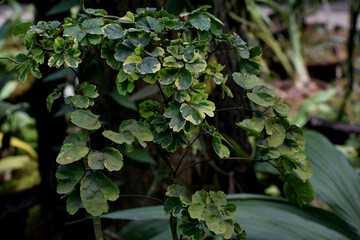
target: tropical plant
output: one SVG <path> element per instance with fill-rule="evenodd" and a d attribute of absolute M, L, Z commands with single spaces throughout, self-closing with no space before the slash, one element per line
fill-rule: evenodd
<path fill-rule="evenodd" d="M 73 71 L 79 82 L 75 87 L 75 95 L 64 97 L 64 102 L 74 108 L 69 115 L 70 122 L 79 129 L 66 137 L 56 160 L 60 165 L 56 173 L 58 183 L 57 192 L 67 198 L 66 207 L 69 214 L 74 214 L 83 207 L 93 218 L 96 239 L 103 239 L 99 216 L 109 211 L 108 201 L 116 201 L 120 194 L 117 185 L 104 174 L 105 171 L 119 171 L 123 166 L 123 155 L 133 150 L 134 146 L 146 147 L 149 142 L 153 142 L 162 148 L 160 154 L 168 164 L 169 178 L 168 198 L 164 206 L 166 212 L 170 213 L 170 226 L 173 239 L 178 239 L 177 227 L 183 236 L 193 239 L 203 239 L 207 236 L 222 236 L 227 239 L 234 238 L 246 238 L 246 234 L 234 220 L 236 205 L 227 202 L 224 192 L 208 192 L 200 190 L 188 198 L 187 189 L 178 184 L 177 177 L 188 168 L 180 169 L 185 156 L 195 141 L 202 135 L 210 136 L 213 149 L 220 159 L 250 160 L 270 163 L 279 171 L 284 184 L 284 192 L 289 201 L 303 205 L 313 200 L 313 189 L 308 179 L 312 174 L 304 153 L 305 141 L 301 129 L 289 123 L 286 117 L 290 109 L 281 99 L 276 97 L 273 90 L 262 84 L 257 76 L 260 72 L 259 63 L 262 52 L 259 47 L 248 48 L 245 42 L 235 33 L 231 35 L 222 33 L 222 22 L 207 11 L 211 6 L 203 6 L 191 12 L 181 13 L 179 19 L 163 10 L 157 11 L 151 8 L 137 9 L 136 13 L 127 12 L 123 17 L 111 16 L 103 9 L 86 9 L 81 1 L 83 13 L 77 19 L 65 18 L 63 24 L 58 21 L 19 24 L 13 31 L 14 35 L 23 36 L 25 46 L 28 52 L 19 54 L 14 58 L 7 57 L 16 67 L 19 72 L 19 80 L 25 83 L 30 73 L 37 78 L 42 77 L 39 67 L 45 63 L 50 67 L 67 67 Z M 205 118 L 214 116 L 215 104 L 208 99 L 207 84 L 211 81 L 220 86 L 224 97 L 232 97 L 233 93 L 226 83 L 229 77 L 221 72 L 225 66 L 208 60 L 211 54 L 228 45 L 238 54 L 241 72 L 233 73 L 231 78 L 246 92 L 245 99 L 255 106 L 252 118 L 244 120 L 237 125 L 261 140 L 260 149 L 257 159 L 241 158 L 230 158 L 230 151 L 226 140 L 215 127 L 208 123 Z M 161 92 L 162 100 L 145 100 L 139 104 L 140 119 L 128 119 L 121 122 L 117 131 L 105 129 L 104 116 L 94 114 L 90 109 L 94 106 L 99 95 L 97 86 L 84 79 L 84 73 L 88 64 L 93 59 L 86 54 L 94 50 L 100 51 L 102 57 L 110 67 L 118 72 L 115 82 L 119 94 L 126 95 L 132 92 L 138 82 L 157 86 Z M 64 84 L 60 84 L 47 98 L 47 106 L 50 111 L 55 100 L 59 99 L 63 96 Z M 94 148 L 92 142 L 109 139 L 114 145 L 101 150 Z M 187 147 L 180 161 L 176 163 L 169 154 Z M 102 131 L 103 140 L 94 137 L 97 131 Z M 181 216 L 182 222 L 178 227 L 177 216 Z"/>

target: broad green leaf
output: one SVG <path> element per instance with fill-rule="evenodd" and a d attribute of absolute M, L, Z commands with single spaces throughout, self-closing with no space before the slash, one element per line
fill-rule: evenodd
<path fill-rule="evenodd" d="M 185 68 L 191 72 L 192 73 L 199 73 L 203 72 L 206 68 L 207 64 L 205 60 L 198 58 L 195 62 L 191 63 L 187 63 L 185 64 Z"/>
<path fill-rule="evenodd" d="M 157 72 L 160 70 L 161 66 L 160 62 L 155 58 L 151 57 L 147 57 L 143 59 L 141 64 L 138 64 L 137 67 L 138 71 L 143 74 L 152 74 Z M 124 65 L 125 67 L 125 62 Z"/>
<path fill-rule="evenodd" d="M 45 54 L 43 50 L 39 49 L 35 49 L 32 51 L 34 56 L 33 57 L 34 60 L 39 64 L 43 64 L 45 60 Z"/>
<path fill-rule="evenodd" d="M 172 84 L 177 78 L 178 73 L 178 69 L 174 68 L 164 68 L 160 70 L 158 76 L 159 80 L 158 80 L 160 84 L 167 85 Z"/>
<path fill-rule="evenodd" d="M 205 213 L 205 206 L 199 203 L 193 203 L 195 204 L 190 204 L 188 211 L 190 215 L 190 217 L 194 219 L 198 219 L 200 221 L 205 219 L 203 217 Z"/>
<path fill-rule="evenodd" d="M 99 95 L 95 85 L 91 84 L 86 84 L 86 86 L 82 87 L 81 90 L 83 92 L 84 96 L 91 98 L 97 98 Z"/>
<path fill-rule="evenodd" d="M 108 212 L 108 205 L 107 200 L 114 201 L 119 197 L 119 190 L 115 184 L 108 178 L 100 172 L 93 172 L 95 173 L 90 173 L 81 181 L 80 192 L 81 199 L 83 203 L 84 207 L 88 213 L 94 216 L 99 216 L 104 213 Z"/>
<path fill-rule="evenodd" d="M 211 199 L 214 203 L 215 205 L 220 206 L 225 205 L 227 201 L 226 198 L 226 194 L 224 192 L 220 191 L 214 192 L 215 191 L 210 191 L 209 194 Z"/>
<path fill-rule="evenodd" d="M 201 191 L 196 191 L 192 196 L 192 203 L 198 203 L 202 205 L 203 206 L 205 206 L 211 203 L 209 202 L 211 201 L 208 193 L 204 190 L 199 190 Z"/>
<path fill-rule="evenodd" d="M 127 11 L 126 15 L 122 17 L 118 20 L 117 21 L 121 23 L 133 23 L 135 21 L 135 17 L 134 14 L 129 11 Z"/>
<path fill-rule="evenodd" d="M 66 46 L 66 43 L 64 39 L 60 37 L 57 37 L 54 42 L 54 49 L 55 53 L 60 53 L 64 51 Z"/>
<path fill-rule="evenodd" d="M 275 95 L 273 91 L 267 87 L 263 85 L 259 85 L 254 88 L 252 93 L 247 93 L 247 96 L 250 100 L 259 105 L 265 107 L 273 106 L 275 103 Z"/>
<path fill-rule="evenodd" d="M 84 38 L 86 35 L 86 31 L 81 29 L 79 26 L 71 26 L 73 27 L 68 27 L 64 29 L 63 36 L 68 37 L 73 37 L 76 42 L 81 42 Z"/>
<path fill-rule="evenodd" d="M 235 72 L 234 74 L 233 72 L 233 78 L 236 83 L 240 86 L 245 89 L 251 89 L 255 87 L 260 84 L 260 80 L 257 76 L 253 75 L 246 75 L 244 76 L 243 74 Z"/>
<path fill-rule="evenodd" d="M 82 61 L 80 57 L 81 53 L 78 49 L 72 48 L 71 47 L 67 49 L 64 58 L 65 63 L 70 67 L 75 68 L 79 67 L 78 66 Z"/>
<path fill-rule="evenodd" d="M 63 143 L 64 144 L 71 144 L 76 146 L 85 147 L 86 147 L 87 143 L 87 141 L 85 133 L 81 131 L 80 131 L 69 134 L 67 137 L 66 137 Z"/>
<path fill-rule="evenodd" d="M 198 49 L 196 49 L 189 51 L 185 52 L 183 56 L 182 57 L 185 62 L 189 63 L 193 63 L 199 58 L 200 54 Z"/>
<path fill-rule="evenodd" d="M 100 44 L 101 40 L 101 36 L 99 35 L 93 34 L 89 34 L 88 33 L 87 38 L 91 44 L 95 45 Z"/>
<path fill-rule="evenodd" d="M 120 25 L 113 23 L 109 24 L 108 24 L 103 27 L 102 30 L 105 36 L 106 36 L 110 39 L 119 39 L 124 37 L 126 32 Z"/>
<path fill-rule="evenodd" d="M 119 69 L 121 65 L 121 63 L 115 59 L 114 54 L 115 56 L 115 51 L 109 46 L 105 44 L 103 44 L 101 50 L 101 57 L 106 59 L 107 64 L 112 68 L 115 69 Z"/>
<path fill-rule="evenodd" d="M 289 129 L 286 132 L 286 138 L 292 140 L 296 142 L 300 149 L 305 149 L 305 138 L 303 133 L 301 129 L 295 125 L 291 125 Z"/>
<path fill-rule="evenodd" d="M 309 180 L 304 181 L 301 179 L 293 175 L 287 175 L 283 189 L 284 189 L 284 193 L 286 197 L 290 202 L 297 203 L 301 205 L 307 204 L 308 203 L 312 201 L 314 197 L 314 194 L 312 186 Z"/>
<path fill-rule="evenodd" d="M 73 163 L 72 163 L 64 165 L 60 165 L 57 170 L 56 175 L 57 180 L 58 184 L 57 189 L 57 193 L 62 194 L 67 194 L 72 192 L 83 176 L 85 172 L 81 164 L 77 162 Z"/>
<path fill-rule="evenodd" d="M 360 178 L 357 172 L 349 163 L 343 154 L 338 151 L 333 144 L 321 134 L 314 131 L 304 131 L 306 142 L 305 152 L 309 163 L 313 172 L 313 175 L 310 181 L 313 185 L 315 196 L 328 206 L 331 210 L 333 212 L 346 221 L 356 229 L 359 234 L 360 231 L 360 202 L 356 200 L 360 198 L 360 190 L 358 186 L 360 185 Z"/>
<path fill-rule="evenodd" d="M 39 64 L 34 60 L 31 60 L 30 65 L 30 69 L 33 76 L 37 78 L 41 78 L 42 76 L 42 75 L 39 70 L 38 68 Z"/>
<path fill-rule="evenodd" d="M 230 221 L 226 220 L 227 221 L 224 221 L 225 226 L 226 224 L 226 230 L 223 234 L 225 239 L 231 239 L 232 236 L 234 232 L 234 224 Z"/>
<path fill-rule="evenodd" d="M 19 69 L 19 74 L 18 78 L 20 82 L 25 83 L 27 80 L 29 72 L 29 67 L 26 65 L 21 65 L 21 67 Z"/>
<path fill-rule="evenodd" d="M 72 144 L 64 144 L 61 148 L 61 150 L 58 156 L 57 157 L 56 162 L 60 164 L 67 164 L 72 163 L 81 159 L 87 155 L 89 151 L 89 150 L 87 147 L 83 146 L 76 146 Z"/>
<path fill-rule="evenodd" d="M 101 126 L 101 124 L 99 120 L 99 115 L 95 115 L 89 110 L 77 110 L 73 112 L 72 112 L 70 116 L 71 122 L 80 127 L 86 129 L 91 130 L 95 130 L 100 128 Z"/>
<path fill-rule="evenodd" d="M 101 27 L 102 26 L 104 25 L 103 21 L 99 18 L 95 18 L 91 19 L 88 19 L 83 22 L 82 25 L 85 29 L 87 33 L 94 34 L 102 34 L 102 30 Z"/>
<path fill-rule="evenodd" d="M 126 153 L 126 157 L 127 157 L 131 159 L 138 162 L 145 163 L 153 165 L 157 164 L 156 163 L 156 162 L 152 156 L 146 152 L 145 151 L 135 150 L 136 151 Z"/>
<path fill-rule="evenodd" d="M 197 109 L 192 106 L 185 103 L 183 103 L 180 108 L 180 111 L 182 116 L 185 120 L 189 121 L 195 125 L 198 125 L 203 119 L 200 113 Z"/>
<path fill-rule="evenodd" d="M 164 210 L 166 213 L 170 213 L 174 216 L 178 216 L 182 209 L 182 204 L 179 198 L 177 197 L 169 197 L 166 201 L 164 205 Z"/>
<path fill-rule="evenodd" d="M 71 192 L 71 193 L 68 197 L 66 203 L 66 208 L 67 212 L 71 215 L 73 215 L 81 208 L 83 208 L 83 205 L 80 197 L 80 193 L 79 189 L 75 189 L 77 190 Z"/>
<path fill-rule="evenodd" d="M 48 62 L 48 66 L 52 67 L 52 66 L 56 65 L 56 67 L 59 67 L 65 62 L 64 57 L 64 56 L 58 53 L 53 54 L 51 57 L 50 57 Z"/>
<path fill-rule="evenodd" d="M 186 189 L 185 187 L 177 184 L 173 184 L 168 187 L 166 192 L 165 195 L 171 197 L 180 197 L 182 195 L 186 195 L 187 190 Z"/>
<path fill-rule="evenodd" d="M 88 97 L 76 94 L 77 95 L 72 96 L 71 99 L 71 104 L 77 107 L 78 108 L 87 108 L 89 106 L 90 102 Z"/>
<path fill-rule="evenodd" d="M 185 90 L 189 88 L 189 87 L 192 83 L 192 76 L 190 72 L 186 69 L 181 69 L 179 74 L 177 78 L 176 79 L 175 84 L 179 90 Z"/>
<path fill-rule="evenodd" d="M 265 124 L 266 132 L 270 135 L 268 139 L 269 146 L 274 147 L 276 147 L 280 146 L 283 142 L 285 138 L 285 130 L 281 124 L 274 123 L 272 118 L 268 118 Z"/>
<path fill-rule="evenodd" d="M 213 148 L 217 155 L 221 158 L 225 158 L 230 156 L 230 152 L 228 148 L 224 145 L 222 143 L 220 139 L 216 137 L 212 137 L 212 144 Z"/>
<path fill-rule="evenodd" d="M 264 121 L 261 116 L 262 122 L 259 121 L 259 124 L 255 124 L 258 123 L 252 119 L 245 119 L 241 122 L 235 124 L 240 127 L 246 131 L 249 135 L 256 136 L 260 138 L 262 138 L 264 137 L 262 131 L 264 128 L 265 121 Z"/>
<path fill-rule="evenodd" d="M 115 48 L 115 53 L 114 57 L 117 61 L 124 62 L 134 51 L 134 50 L 126 46 L 121 43 L 118 43 Z"/>
<path fill-rule="evenodd" d="M 147 18 L 146 16 L 146 19 L 151 29 L 152 29 L 157 32 L 159 32 L 163 30 L 165 26 L 165 23 L 154 18 L 148 16 Z"/>
<path fill-rule="evenodd" d="M 133 119 L 129 119 L 131 120 L 126 120 L 121 123 L 120 128 L 119 126 L 120 131 L 130 131 L 133 136 L 138 140 L 140 144 L 144 147 L 146 146 L 145 142 L 148 141 L 152 141 L 153 139 L 153 135 L 149 127 L 149 126 L 144 123 L 137 121 Z"/>
<path fill-rule="evenodd" d="M 144 118 L 148 118 L 157 114 L 157 110 L 159 109 L 160 105 L 157 101 L 151 100 L 146 100 L 139 104 L 139 111 L 140 115 Z"/>
<path fill-rule="evenodd" d="M 203 14 L 193 14 L 192 16 L 191 14 L 189 21 L 194 28 L 204 31 L 208 31 L 210 29 L 211 25 L 211 21 L 209 17 L 207 15 Z"/>
<path fill-rule="evenodd" d="M 88 156 L 88 160 L 89 166 L 90 168 L 95 170 L 107 168 L 110 171 L 118 171 L 122 168 L 123 164 L 123 157 L 121 153 L 116 149 L 111 147 L 107 147 L 103 152 L 97 151 L 91 151 Z"/>
<path fill-rule="evenodd" d="M 162 57 L 165 53 L 164 49 L 160 47 L 155 47 L 151 53 L 150 53 L 146 51 L 147 54 L 153 57 Z"/>
<path fill-rule="evenodd" d="M 215 108 L 215 104 L 213 102 L 206 100 L 201 100 L 201 101 L 193 103 L 192 104 L 193 107 L 196 108 L 201 115 L 202 118 L 204 118 L 206 117 L 205 114 L 209 116 L 209 117 L 213 117 L 214 115 Z"/>
<path fill-rule="evenodd" d="M 120 133 L 115 132 L 110 130 L 106 130 L 102 133 L 103 135 L 103 136 L 114 142 L 118 144 L 124 144 L 122 143 L 132 144 L 134 141 L 134 137 L 131 132 L 127 130 L 123 131 Z"/>
<path fill-rule="evenodd" d="M 227 219 L 233 219 L 235 216 L 236 211 L 236 207 L 233 203 L 229 203 L 225 205 L 221 208 L 222 215 Z"/>
<path fill-rule="evenodd" d="M 220 36 L 222 33 L 222 27 L 220 23 L 212 19 L 211 20 L 211 24 L 210 29 L 213 34 L 217 36 Z"/>
<path fill-rule="evenodd" d="M 142 63 L 142 58 L 136 55 L 132 55 L 128 57 L 123 64 L 123 71 L 128 74 L 132 74 L 135 69 L 137 66 L 137 65 Z"/>
<path fill-rule="evenodd" d="M 279 99 L 275 106 L 274 105 L 274 110 L 281 115 L 282 115 L 286 116 L 290 111 L 290 107 L 288 105 L 284 103 L 282 99 Z"/>
<path fill-rule="evenodd" d="M 20 24 L 14 27 L 13 32 L 12 30 L 12 34 L 15 36 L 19 36 L 20 35 L 24 36 L 30 28 L 32 25 L 33 27 L 33 23 L 24 23 Z"/>
<path fill-rule="evenodd" d="M 167 118 L 171 118 L 169 125 L 170 128 L 173 129 L 174 132 L 179 132 L 185 126 L 186 120 L 183 118 L 181 113 L 180 112 L 180 103 L 176 102 L 177 101 L 173 101 L 169 103 L 169 107 L 165 110 L 164 116 Z"/>
<path fill-rule="evenodd" d="M 223 234 L 226 230 L 226 225 L 222 222 L 221 221 L 221 216 L 217 206 L 213 205 L 211 205 L 206 209 L 205 220 L 206 226 L 212 231 L 216 234 Z"/>

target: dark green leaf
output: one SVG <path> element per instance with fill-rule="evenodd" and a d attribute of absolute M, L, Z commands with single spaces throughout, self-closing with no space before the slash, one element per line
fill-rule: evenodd
<path fill-rule="evenodd" d="M 85 172 L 83 168 L 80 163 L 77 162 L 64 165 L 60 165 L 57 170 L 56 175 L 57 180 L 58 184 L 57 189 L 57 193 L 62 194 L 67 194 L 72 192 L 83 176 Z"/>
<path fill-rule="evenodd" d="M 155 58 L 151 57 L 147 57 L 143 59 L 141 64 L 138 64 L 137 67 L 138 71 L 143 74 L 150 74 L 158 72 L 160 70 L 161 66 L 160 62 Z M 125 67 L 125 63 L 126 63 L 125 61 L 124 65 Z"/>
<path fill-rule="evenodd" d="M 126 32 L 120 25 L 112 23 L 113 24 L 108 24 L 103 27 L 102 30 L 105 36 L 106 36 L 110 39 L 119 39 L 124 37 Z"/>
<path fill-rule="evenodd" d="M 97 151 L 93 151 L 89 153 L 88 158 L 89 167 L 95 170 L 107 168 L 110 171 L 118 171 L 122 168 L 123 164 L 123 157 L 121 153 L 116 149 L 111 147 L 107 147 L 103 152 Z"/>
<path fill-rule="evenodd" d="M 92 130 L 99 129 L 101 126 L 101 124 L 99 120 L 99 116 L 97 115 L 95 115 L 88 110 L 77 110 L 73 112 L 72 112 L 70 116 L 71 122 L 80 127 L 83 128 L 90 130 Z"/>
<path fill-rule="evenodd" d="M 124 144 L 122 143 L 132 144 L 134 141 L 134 136 L 131 132 L 126 130 L 119 133 L 110 130 L 106 130 L 102 133 L 103 135 L 103 136 L 114 142 L 118 144 Z"/>
<path fill-rule="evenodd" d="M 119 197 L 119 190 L 115 184 L 108 178 L 100 172 L 96 172 L 88 174 L 81 182 L 80 193 L 81 199 L 86 210 L 90 214 L 94 216 L 98 216 L 104 213 L 108 212 L 108 207 L 107 200 L 114 201 Z"/>
<path fill-rule="evenodd" d="M 94 18 L 92 19 L 88 19 L 83 22 L 82 25 L 85 29 L 87 33 L 94 34 L 102 34 L 102 31 L 100 27 L 104 25 L 103 21 L 99 18 Z"/>
<path fill-rule="evenodd" d="M 194 27 L 197 29 L 204 31 L 208 31 L 210 29 L 211 25 L 211 21 L 209 17 L 207 15 L 203 14 L 193 14 L 192 16 L 191 14 L 189 21 L 192 25 Z"/>

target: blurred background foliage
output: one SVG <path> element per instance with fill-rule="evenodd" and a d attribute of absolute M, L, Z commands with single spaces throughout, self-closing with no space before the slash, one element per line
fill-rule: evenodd
<path fill-rule="evenodd" d="M 237 206 L 237 221 L 243 226 L 251 239 L 360 239 L 360 209 L 359 175 L 360 167 L 360 96 L 358 82 L 360 64 L 358 26 L 357 20 L 360 8 L 360 0 L 337 1 L 319 0 L 315 1 L 301 0 L 137 0 L 106 1 L 92 0 L 86 2 L 86 7 L 106 9 L 110 14 L 121 16 L 140 7 L 164 8 L 174 14 L 192 10 L 204 4 L 212 6 L 212 13 L 224 22 L 224 33 L 236 32 L 252 46 L 260 45 L 263 50 L 261 62 L 261 79 L 291 106 L 291 122 L 301 127 L 315 130 L 306 132 L 306 153 L 314 173 L 311 179 L 316 197 L 311 206 L 300 208 L 284 201 L 280 183 L 273 168 L 266 163 L 258 164 L 247 161 L 215 161 L 199 165 L 184 172 L 182 181 L 191 189 L 224 190 Z M 56 102 L 51 113 L 46 110 L 45 99 L 59 83 L 65 83 L 65 95 L 72 95 L 77 82 L 76 77 L 70 69 L 64 68 L 54 71 L 43 69 L 43 80 L 32 79 L 24 84 L 19 83 L 10 62 L 0 59 L 0 226 L 11 239 L 93 239 L 90 222 L 83 211 L 71 217 L 66 213 L 65 204 L 56 193 L 55 171 L 57 166 L 55 160 L 59 149 L 66 134 L 73 131 L 66 114 L 72 109 Z M 112 213 L 103 216 L 104 230 L 107 239 L 170 239 L 166 217 L 155 201 L 141 198 L 121 197 L 111 207 Z M 24 50 L 21 39 L 10 34 L 17 23 L 58 20 L 68 16 L 75 18 L 80 11 L 79 0 L 53 0 L 23 1 L 7 0 L 0 8 L 0 58 L 13 57 Z M 157 99 L 157 89 L 138 84 L 134 93 L 128 98 L 118 94 L 113 80 L 117 73 L 105 66 L 97 51 L 89 53 L 93 60 L 86 63 L 86 77 L 98 86 L 101 96 L 94 111 L 105 113 L 104 123 L 112 129 L 120 120 L 138 116 L 137 104 L 148 97 Z M 164 169 L 165 163 L 157 153 L 156 146 L 150 146 L 147 150 L 137 149 L 126 156 L 124 168 L 120 173 L 109 174 L 117 183 L 123 195 L 143 195 L 163 198 L 168 174 Z M 247 136 L 241 129 L 229 127 L 251 113 L 243 110 L 217 112 L 214 123 L 226 137 L 233 147 L 232 156 L 243 157 L 253 157 L 257 155 L 256 139 Z M 233 99 L 222 100 L 220 91 L 213 85 L 208 85 L 208 92 L 218 108 L 232 108 L 250 105 L 242 102 L 240 89 L 229 83 L 235 94 Z M 197 161 L 211 159 L 208 139 L 200 137 L 185 160 L 188 165 Z M 230 52 L 224 51 L 209 59 L 226 65 L 225 73 L 239 71 L 238 59 Z M 94 142 L 96 148 L 103 148 L 108 143 Z M 180 161 L 182 151 L 175 154 Z"/>

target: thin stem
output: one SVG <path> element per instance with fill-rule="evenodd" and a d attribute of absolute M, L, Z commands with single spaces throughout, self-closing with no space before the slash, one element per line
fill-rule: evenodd
<path fill-rule="evenodd" d="M 0 57 L 0 60 L 8 60 L 12 62 L 18 64 L 22 64 L 18 62 L 17 61 L 10 57 Z M 1 2 L 0 4 L 1 6 Z"/>
<path fill-rule="evenodd" d="M 175 178 L 177 177 L 190 168 L 194 167 L 193 166 L 207 162 L 210 162 L 220 160 L 248 160 L 254 162 L 269 162 L 272 160 L 266 160 L 258 159 L 260 160 L 248 158 L 234 157 L 229 157 L 227 158 L 222 158 L 208 159 L 199 161 L 192 164 L 182 169 L 175 177 Z"/>
<path fill-rule="evenodd" d="M 261 114 L 263 112 L 249 108 L 243 107 L 230 107 L 232 108 L 228 108 L 216 109 L 215 112 L 225 111 L 236 110 L 246 110 L 254 112 Z"/>
<path fill-rule="evenodd" d="M 157 85 L 161 93 L 165 103 L 167 104 L 168 102 L 168 100 L 163 91 L 160 84 L 158 83 L 160 82 L 156 82 Z"/>
<path fill-rule="evenodd" d="M 176 217 L 171 214 L 170 217 L 170 224 L 172 236 L 173 240 L 178 240 L 177 231 L 177 217 Z"/>
<path fill-rule="evenodd" d="M 110 18 L 115 19 L 120 19 L 120 17 L 111 15 L 106 15 L 95 13 L 88 11 L 85 7 L 84 0 L 80 0 L 81 8 L 87 15 L 98 17 Z"/>
<path fill-rule="evenodd" d="M 131 194 L 127 194 L 125 195 L 121 195 L 118 197 L 131 197 L 144 198 L 154 200 L 159 202 L 163 204 L 166 203 L 160 199 L 153 197 L 142 195 L 135 195 Z"/>
<path fill-rule="evenodd" d="M 93 217 L 93 222 L 95 235 L 95 239 L 98 240 L 102 240 L 104 239 L 103 236 L 101 225 L 101 221 L 99 216 L 95 217 Z"/>
<path fill-rule="evenodd" d="M 195 138 L 187 147 L 179 163 L 174 171 L 175 178 L 176 178 L 176 174 L 178 170 L 181 165 L 182 162 L 187 154 L 191 147 L 197 139 L 201 136 L 201 131 Z"/>

